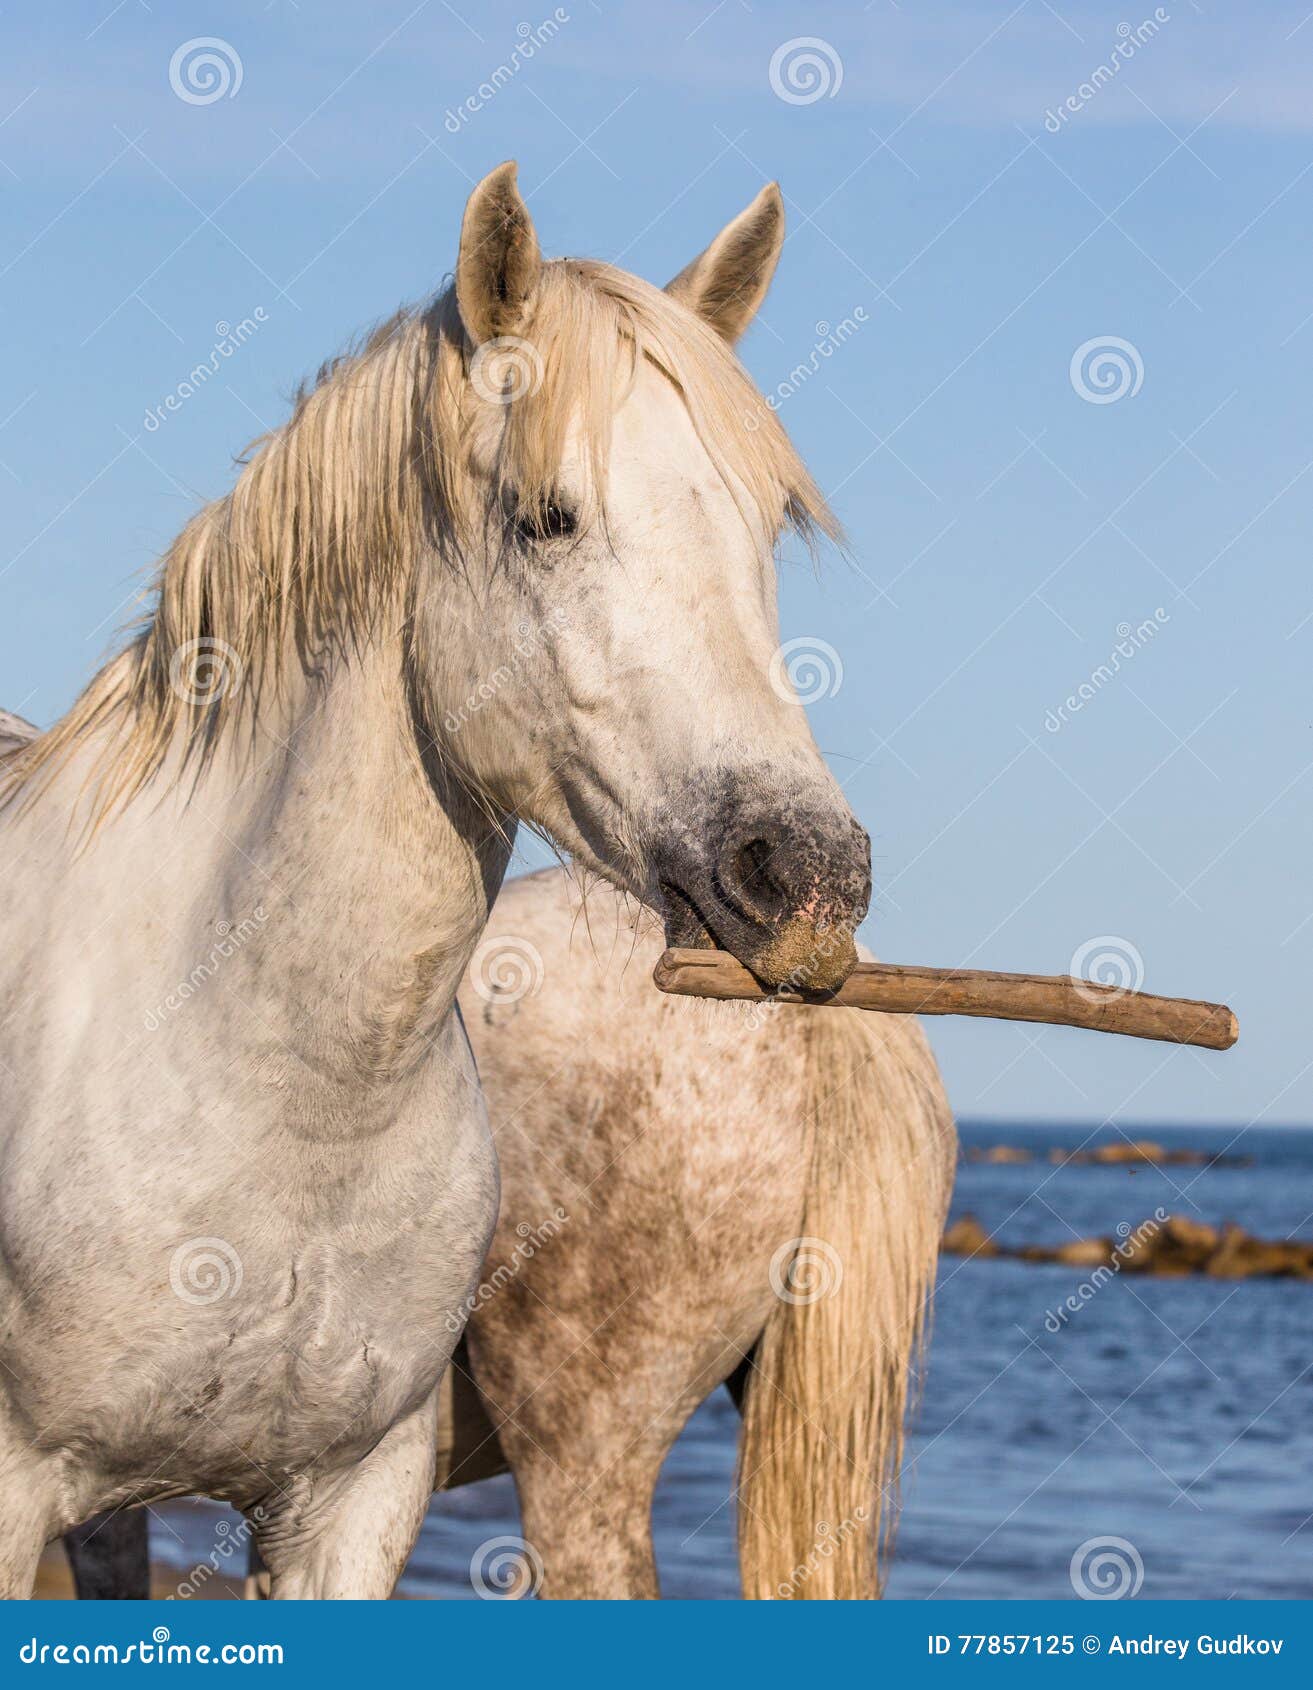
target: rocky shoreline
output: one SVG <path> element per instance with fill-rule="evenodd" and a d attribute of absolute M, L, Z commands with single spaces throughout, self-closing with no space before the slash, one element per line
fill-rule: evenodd
<path fill-rule="evenodd" d="M 1177 1215 L 1148 1219 L 1124 1235 L 1077 1238 L 1056 1246 L 1032 1245 L 1009 1249 L 990 1236 L 976 1216 L 967 1212 L 949 1225 L 940 1244 L 943 1253 L 960 1257 L 1004 1258 L 1118 1272 L 1173 1277 L 1201 1274 L 1217 1278 L 1290 1277 L 1313 1281 L 1313 1241 L 1258 1239 L 1230 1221 L 1218 1228 Z"/>
<path fill-rule="evenodd" d="M 1122 1139 L 1085 1149 L 1067 1150 L 1056 1146 L 1043 1153 L 1027 1147 L 1003 1144 L 986 1147 L 970 1146 L 965 1150 L 965 1159 L 970 1162 L 997 1165 L 1030 1163 L 1042 1156 L 1049 1162 L 1056 1165 L 1243 1167 L 1252 1166 L 1253 1158 L 1219 1153 L 1214 1154 L 1191 1148 L 1168 1148 L 1152 1140 L 1131 1141 Z"/>

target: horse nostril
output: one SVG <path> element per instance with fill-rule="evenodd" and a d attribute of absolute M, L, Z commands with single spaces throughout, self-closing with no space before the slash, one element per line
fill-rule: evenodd
<path fill-rule="evenodd" d="M 739 848 L 736 866 L 738 879 L 742 890 L 755 900 L 763 900 L 768 894 L 780 890 L 769 873 L 770 862 L 774 852 L 769 842 L 763 838 L 752 838 Z"/>
<path fill-rule="evenodd" d="M 782 842 L 759 832 L 732 843 L 724 854 L 723 865 L 719 879 L 722 892 L 743 917 L 754 921 L 774 921 L 790 913 L 793 901 L 789 887 L 788 852 L 782 849 Z"/>
<path fill-rule="evenodd" d="M 852 833 L 842 817 L 812 816 L 795 804 L 783 806 L 787 820 L 762 809 L 743 817 L 722 836 L 711 864 L 710 894 L 726 914 L 754 926 L 779 929 L 798 920 L 852 929 L 864 912 L 869 858 L 864 848 L 865 835 Z"/>

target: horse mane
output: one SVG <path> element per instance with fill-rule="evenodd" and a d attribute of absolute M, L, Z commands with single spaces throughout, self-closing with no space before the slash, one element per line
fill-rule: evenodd
<path fill-rule="evenodd" d="M 158 564 L 144 617 L 58 723 L 3 761 L 0 809 L 104 729 L 105 741 L 92 771 L 96 820 L 141 791 L 182 736 L 182 767 L 210 756 L 220 732 L 267 690 L 277 692 L 291 662 L 311 672 L 330 649 L 349 651 L 368 642 L 389 610 L 403 618 L 412 565 L 427 547 L 452 560 L 482 524 L 543 509 L 551 502 L 568 435 L 576 423 L 600 517 L 612 414 L 641 357 L 659 368 L 679 390 L 701 442 L 742 508 L 750 507 L 770 535 L 788 523 L 811 544 L 820 532 L 837 538 L 837 527 L 777 419 L 727 345 L 707 324 L 671 296 L 612 266 L 586 259 L 545 262 L 523 337 L 499 344 L 512 369 L 507 399 L 477 379 L 480 354 L 463 330 L 452 286 L 425 306 L 402 309 L 297 391 L 289 421 L 249 446 L 234 486 L 191 517 Z M 476 476 L 469 448 L 477 410 L 492 399 L 504 414 L 494 474 Z"/>

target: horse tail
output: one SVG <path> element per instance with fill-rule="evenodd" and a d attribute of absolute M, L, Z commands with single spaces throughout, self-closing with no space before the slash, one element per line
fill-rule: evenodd
<path fill-rule="evenodd" d="M 739 1554 L 744 1595 L 751 1598 L 868 1598 L 880 1595 L 893 1540 L 905 1414 L 917 1380 L 956 1155 L 955 1129 L 934 1058 L 917 1021 L 841 1009 L 805 1012 L 807 1051 L 807 1171 L 801 1235 L 775 1256 L 770 1274 L 777 1299 L 748 1368 L 737 1481 Z"/>

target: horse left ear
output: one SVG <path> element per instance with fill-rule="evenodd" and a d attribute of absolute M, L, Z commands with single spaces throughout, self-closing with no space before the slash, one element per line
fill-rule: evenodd
<path fill-rule="evenodd" d="M 516 186 L 517 164 L 510 160 L 496 168 L 473 190 L 464 214 L 456 273 L 456 293 L 462 321 L 475 346 L 500 336 L 516 334 L 522 324 L 541 269 L 541 257 L 533 222 Z"/>
<path fill-rule="evenodd" d="M 735 343 L 758 311 L 771 282 L 784 240 L 784 207 L 778 183 L 768 184 L 747 208 L 721 231 L 712 243 L 668 284 L 666 291 L 702 316 L 727 342 Z"/>

